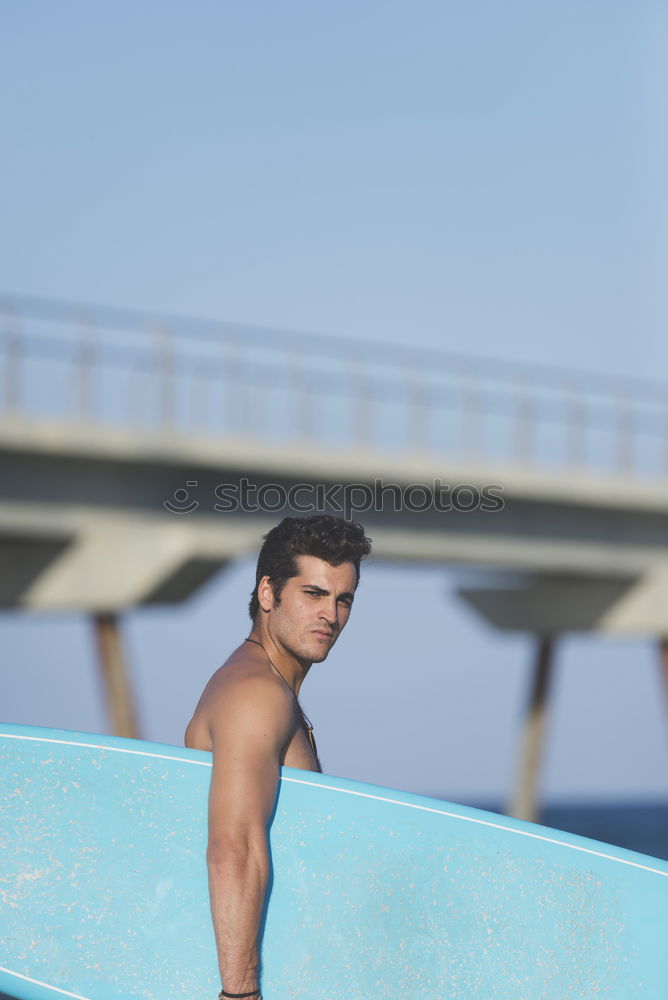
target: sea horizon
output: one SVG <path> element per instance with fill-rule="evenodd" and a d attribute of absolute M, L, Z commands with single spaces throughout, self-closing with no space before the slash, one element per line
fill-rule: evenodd
<path fill-rule="evenodd" d="M 563 799 L 545 802 L 540 807 L 537 823 L 544 826 L 585 837 L 668 861 L 668 797 L 664 799 L 627 798 L 613 799 Z M 504 815 L 505 807 L 498 802 L 482 801 L 470 801 L 467 805 Z M 447 796 L 437 796 L 450 800 Z"/>

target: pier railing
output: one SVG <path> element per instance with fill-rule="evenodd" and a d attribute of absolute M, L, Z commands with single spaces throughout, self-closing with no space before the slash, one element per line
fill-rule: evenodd
<path fill-rule="evenodd" d="M 617 477 L 668 480 L 668 384 L 466 356 L 462 354 L 418 347 L 419 333 L 407 331 L 408 346 L 322 336 L 182 317 L 160 317 L 134 311 L 5 296 L 0 301 L 0 421 L 43 420 L 80 425 L 126 427 L 136 434 L 262 439 L 280 446 L 308 444 L 316 447 L 455 458 L 478 463 Z"/>

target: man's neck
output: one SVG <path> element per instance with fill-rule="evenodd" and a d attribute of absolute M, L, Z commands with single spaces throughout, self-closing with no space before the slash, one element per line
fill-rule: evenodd
<path fill-rule="evenodd" d="M 300 688 L 312 664 L 312 661 L 304 661 L 298 658 L 278 644 L 262 629 L 254 627 L 251 631 L 249 638 L 262 647 L 272 667 L 294 692 L 296 697 L 299 693 Z"/>

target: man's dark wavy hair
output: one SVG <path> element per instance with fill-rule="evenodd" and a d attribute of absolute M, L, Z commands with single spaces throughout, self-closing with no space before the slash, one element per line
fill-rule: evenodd
<path fill-rule="evenodd" d="M 371 552 L 371 540 L 365 536 L 362 525 L 329 515 L 316 515 L 302 518 L 286 517 L 266 535 L 258 558 L 255 587 L 251 595 L 249 606 L 250 617 L 254 621 L 260 609 L 257 594 L 259 581 L 265 576 L 270 577 L 275 597 L 279 603 L 282 590 L 288 579 L 297 575 L 298 569 L 296 558 L 301 555 L 315 556 L 335 566 L 352 561 L 356 571 L 356 587 L 359 582 L 360 572 L 360 561 Z"/>

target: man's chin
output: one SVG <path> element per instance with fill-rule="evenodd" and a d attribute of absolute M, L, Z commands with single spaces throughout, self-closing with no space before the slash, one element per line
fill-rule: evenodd
<path fill-rule="evenodd" d="M 330 650 L 328 648 L 325 650 L 321 650 L 315 653 L 312 657 L 312 663 L 319 663 L 324 661 L 327 657 Z"/>
<path fill-rule="evenodd" d="M 333 643 L 327 642 L 319 642 L 312 646 L 308 656 L 312 663 L 316 663 L 323 662 L 327 657 L 332 647 Z"/>

